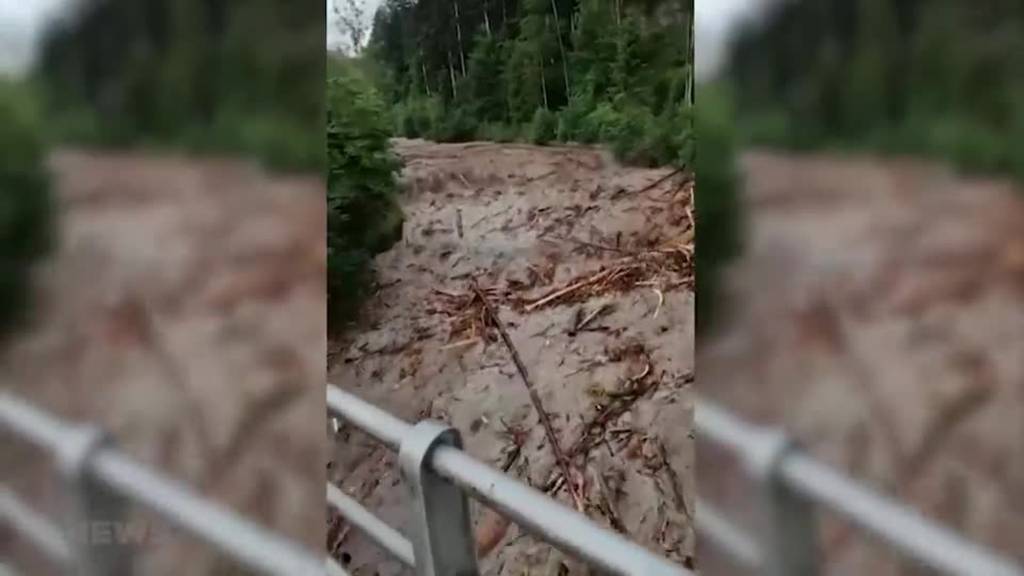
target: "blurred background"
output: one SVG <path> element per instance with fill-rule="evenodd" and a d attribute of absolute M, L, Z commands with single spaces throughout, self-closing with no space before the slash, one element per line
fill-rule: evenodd
<path fill-rule="evenodd" d="M 756 423 L 783 426 L 817 457 L 978 542 L 1019 560 L 1024 554 L 1024 350 L 1024 5 L 1017 0 L 802 0 L 784 1 L 697 2 L 699 283 L 699 391 Z M 833 574 L 926 574 L 835 518 L 826 518 L 820 535 L 826 563 Z M 737 518 L 749 517 L 749 490 L 732 462 L 711 445 L 698 446 L 699 494 Z M 700 555 L 708 574 L 740 573 L 703 539 Z"/>
<path fill-rule="evenodd" d="M 321 3 L 278 0 L 0 0 L 0 379 L 3 389 L 70 420 L 97 422 L 109 430 L 126 453 L 314 551 L 324 543 L 325 421 L 323 379 L 325 344 L 324 69 L 325 15 Z M 4 431 L 0 466 L 4 486 L 52 518 L 59 518 L 63 504 L 52 459 Z M 154 516 L 144 516 L 153 535 L 134 570 L 148 574 L 229 574 L 242 572 L 200 542 L 181 537 Z M 57 571 L 6 525 L 0 527 L 0 556 L 23 574 L 48 574 Z"/>

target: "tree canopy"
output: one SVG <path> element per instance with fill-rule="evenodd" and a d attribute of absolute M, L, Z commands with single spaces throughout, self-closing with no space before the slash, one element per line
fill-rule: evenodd
<path fill-rule="evenodd" d="M 45 34 L 37 74 L 46 91 L 54 122 L 67 138 L 110 144 L 156 142 L 234 150 L 256 154 L 275 164 L 311 168 L 323 165 L 323 105 L 324 27 L 322 11 L 284 0 L 89 0 L 76 5 Z"/>
<path fill-rule="evenodd" d="M 894 151 L 932 153 L 952 159 L 965 168 L 1014 172 L 1024 178 L 1024 60 L 1024 4 L 1017 0 L 798 0 L 777 4 L 764 22 L 752 24 L 740 34 L 732 50 L 730 71 L 741 112 L 745 111 L 752 134 L 763 141 L 798 146 L 838 143 L 878 147 Z"/>
<path fill-rule="evenodd" d="M 444 140 L 465 140 L 470 138 L 552 140 L 611 143 L 625 160 L 643 164 L 686 163 L 692 159 L 693 56 L 693 1 L 645 0 L 387 0 L 375 15 L 367 56 L 378 63 L 377 83 L 393 107 L 398 133 Z"/>

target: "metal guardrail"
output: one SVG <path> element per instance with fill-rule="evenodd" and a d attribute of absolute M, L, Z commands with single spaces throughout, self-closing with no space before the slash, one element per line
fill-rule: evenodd
<path fill-rule="evenodd" d="M 815 506 L 819 506 L 836 514 L 907 557 L 942 574 L 962 576 L 1024 576 L 1024 568 L 1014 561 L 984 548 L 891 499 L 858 484 L 840 472 L 806 455 L 780 430 L 751 425 L 708 401 L 698 401 L 695 417 L 698 435 L 737 454 L 756 484 L 760 510 L 756 536 L 750 537 L 707 505 L 698 502 L 697 531 L 746 566 L 768 576 L 797 576 L 817 574 L 820 568 L 816 538 Z"/>
<path fill-rule="evenodd" d="M 158 515 L 180 529 L 214 546 L 242 565 L 258 573 L 279 576 L 312 576 L 326 573 L 342 576 L 346 573 L 337 564 L 251 522 L 220 505 L 203 498 L 184 485 L 160 475 L 116 450 L 108 438 L 97 427 L 68 424 L 8 393 L 0 392 L 0 427 L 52 455 L 70 500 L 66 516 L 59 525 L 37 513 L 15 496 L 9 489 L 0 487 L 0 522 L 11 525 L 58 566 L 69 574 L 89 576 L 123 575 L 132 573 L 137 542 L 118 541 L 109 534 L 120 526 L 131 525 L 125 519 L 125 503 L 136 503 Z M 91 538 L 82 528 L 102 527 L 107 538 Z"/>
<path fill-rule="evenodd" d="M 413 517 L 411 540 L 373 515 L 338 488 L 327 485 L 327 501 L 351 523 L 420 576 L 468 576 L 477 572 L 467 493 L 511 519 L 536 536 L 606 572 L 634 576 L 686 576 L 691 572 L 597 524 L 567 507 L 463 453 L 457 431 L 429 420 L 413 426 L 331 385 L 327 391 L 329 414 L 352 424 L 399 453 L 399 465 L 410 488 Z M 83 538 L 79 528 L 99 520 L 113 526 L 124 520 L 124 503 L 138 503 L 183 530 L 215 546 L 241 564 L 261 574 L 301 576 L 325 573 L 335 576 L 348 576 L 341 566 L 263 528 L 143 466 L 113 448 L 108 438 L 96 427 L 67 424 L 8 393 L 0 393 L 0 427 L 53 455 L 71 503 L 60 525 L 38 514 L 5 487 L 0 487 L 0 521 L 10 525 L 67 572 L 89 576 L 131 574 L 135 543 Z M 767 576 L 801 576 L 819 573 L 815 510 L 820 505 L 922 565 L 948 575 L 1024 576 L 1022 565 L 973 543 L 803 453 L 779 430 L 751 425 L 711 403 L 697 402 L 696 427 L 701 437 L 738 454 L 758 487 L 759 523 L 752 537 L 702 501 L 697 504 L 697 531 L 742 564 Z"/>
<path fill-rule="evenodd" d="M 439 423 L 426 420 L 413 426 L 334 386 L 328 386 L 327 396 L 328 412 L 334 417 L 354 426 L 398 452 L 401 471 L 411 491 L 412 526 L 410 540 L 385 524 L 337 488 L 328 485 L 328 501 L 343 517 L 402 563 L 415 569 L 418 576 L 468 576 L 478 573 L 475 554 L 475 543 L 469 520 L 468 494 L 496 510 L 534 535 L 606 573 L 627 576 L 687 576 L 690 571 L 605 528 L 538 491 L 474 459 L 462 450 L 458 431 Z"/>

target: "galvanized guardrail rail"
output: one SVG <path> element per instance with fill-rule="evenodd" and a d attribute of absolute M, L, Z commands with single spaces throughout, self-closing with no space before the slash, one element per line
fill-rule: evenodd
<path fill-rule="evenodd" d="M 741 461 L 757 487 L 759 522 L 755 536 L 748 535 L 708 505 L 698 501 L 696 517 L 699 536 L 706 538 L 747 568 L 767 576 L 799 576 L 817 574 L 822 569 L 818 554 L 815 508 L 819 506 L 837 515 L 906 557 L 941 574 L 961 576 L 1024 576 L 1021 565 L 1008 558 L 992 552 L 933 522 L 903 505 L 855 482 L 840 472 L 810 457 L 799 449 L 781 430 L 751 425 L 710 402 L 699 400 L 695 416 L 698 436 L 740 456 Z"/>
<path fill-rule="evenodd" d="M 457 430 L 436 422 L 426 421 L 411 425 L 334 386 L 328 386 L 327 402 L 330 415 L 361 430 L 397 452 L 402 474 L 411 491 L 412 530 L 409 539 L 384 523 L 339 489 L 328 485 L 328 501 L 344 518 L 404 564 L 415 569 L 418 576 L 470 576 L 478 573 L 474 538 L 470 523 L 467 494 L 495 509 L 530 533 L 606 573 L 625 576 L 687 576 L 690 571 L 603 527 L 538 491 L 476 460 L 461 450 L 461 441 Z"/>
<path fill-rule="evenodd" d="M 87 576 L 121 576 L 135 573 L 134 561 L 137 542 L 117 541 L 110 533 L 131 523 L 126 518 L 126 504 L 135 502 L 178 528 L 217 548 L 240 564 L 258 573 L 279 576 L 315 576 L 327 572 L 338 576 L 346 574 L 342 568 L 330 560 L 251 522 L 220 505 L 203 498 L 183 485 L 158 474 L 115 449 L 107 437 L 97 427 L 68 424 L 8 393 L 0 392 L 0 428 L 53 456 L 69 500 L 65 517 L 56 523 L 41 515 L 15 496 L 10 489 L 0 486 L 0 523 L 10 525 L 67 574 Z M 89 537 L 89 526 L 102 526 L 107 536 L 99 539 Z"/>
<path fill-rule="evenodd" d="M 398 452 L 401 470 L 411 492 L 412 528 L 409 538 L 383 522 L 339 489 L 327 484 L 327 501 L 351 523 L 420 576 L 466 576 L 478 573 L 466 493 L 494 508 L 536 536 L 608 573 L 635 576 L 687 576 L 691 572 L 601 526 L 538 492 L 463 453 L 457 431 L 430 420 L 412 426 L 332 385 L 327 390 L 329 414 L 353 425 Z M 92 542 L 77 529 L 98 519 L 111 524 L 123 520 L 125 503 L 137 503 L 259 573 L 286 576 L 322 575 L 347 576 L 345 570 L 332 559 L 325 559 L 158 474 L 117 451 L 97 427 L 69 425 L 7 393 L 0 393 L 0 427 L 53 455 L 71 503 L 61 523 L 55 523 L 31 509 L 6 488 L 0 488 L 0 521 L 12 526 L 66 572 L 91 576 L 131 574 L 133 557 L 132 543 Z M 896 502 L 862 486 L 803 453 L 779 430 L 750 425 L 711 403 L 700 401 L 695 415 L 699 436 L 738 454 L 758 488 L 759 523 L 753 537 L 703 502 L 698 503 L 697 532 L 748 568 L 768 576 L 802 576 L 820 573 L 814 512 L 818 505 L 840 516 L 910 558 L 945 575 L 1024 576 L 1020 564 L 978 546 Z"/>

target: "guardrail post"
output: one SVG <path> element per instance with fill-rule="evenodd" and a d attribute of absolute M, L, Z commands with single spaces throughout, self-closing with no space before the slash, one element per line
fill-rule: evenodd
<path fill-rule="evenodd" d="M 818 573 L 817 527 L 812 503 L 793 490 L 782 481 L 778 473 L 779 467 L 789 452 L 796 448 L 791 439 L 778 430 L 766 430 L 747 454 L 746 464 L 757 484 L 759 504 L 759 520 L 758 535 L 761 548 L 763 572 L 766 576 L 811 576 Z"/>
<path fill-rule="evenodd" d="M 124 522 L 123 501 L 95 480 L 89 473 L 89 466 L 94 455 L 109 444 L 109 439 L 100 428 L 92 426 L 77 426 L 68 436 L 66 441 L 59 446 L 56 459 L 69 499 L 69 509 L 65 519 L 67 536 L 75 557 L 70 573 L 83 576 L 118 576 L 132 574 L 132 543 L 125 541 L 126 527 Z"/>
<path fill-rule="evenodd" d="M 461 438 L 457 430 L 437 422 L 425 421 L 416 425 L 403 439 L 399 452 L 399 461 L 403 476 L 410 488 L 413 502 L 412 537 L 417 576 L 474 576 L 478 574 L 473 533 L 471 528 L 468 499 L 463 491 L 434 472 L 430 464 L 431 451 L 440 444 L 461 448 Z"/>

